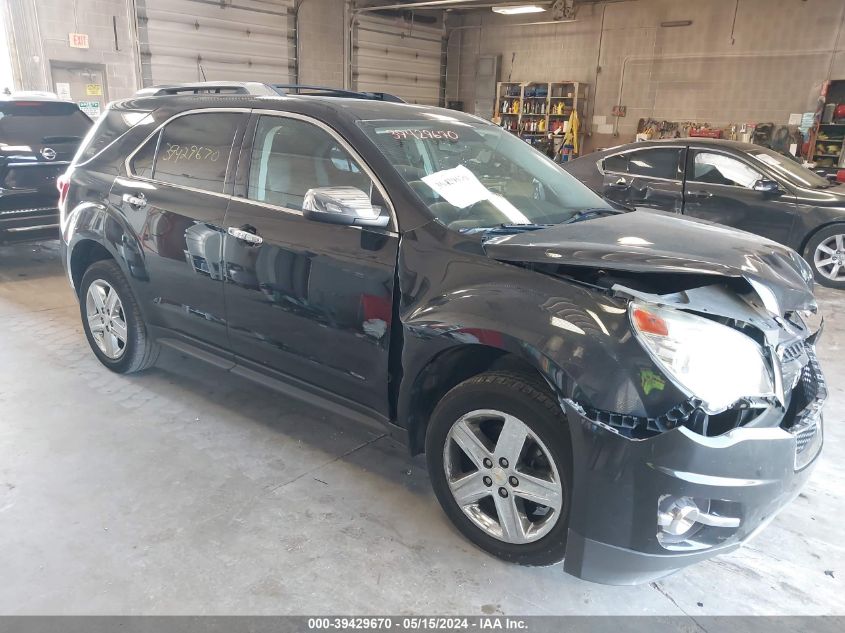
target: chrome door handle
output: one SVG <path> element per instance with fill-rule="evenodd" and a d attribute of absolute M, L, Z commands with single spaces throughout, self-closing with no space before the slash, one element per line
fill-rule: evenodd
<path fill-rule="evenodd" d="M 122 200 L 127 203 L 131 206 L 136 208 L 140 208 L 146 206 L 147 202 L 142 193 L 137 196 L 135 196 L 127 193 L 123 193 Z"/>
<path fill-rule="evenodd" d="M 253 233 L 234 227 L 228 227 L 227 232 L 231 236 L 249 243 L 250 244 L 257 245 L 263 243 L 263 238 Z"/>

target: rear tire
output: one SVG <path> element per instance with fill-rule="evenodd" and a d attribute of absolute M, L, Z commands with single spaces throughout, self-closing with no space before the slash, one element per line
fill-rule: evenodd
<path fill-rule="evenodd" d="M 114 372 L 124 374 L 141 371 L 153 365 L 158 357 L 159 346 L 148 334 L 137 302 L 120 268 L 114 260 L 102 260 L 94 263 L 84 273 L 80 287 L 80 308 L 83 326 L 90 347 L 100 362 Z"/>
<path fill-rule="evenodd" d="M 804 258 L 810 265 L 813 271 L 815 280 L 821 285 L 832 288 L 845 289 L 845 224 L 835 224 L 824 228 L 814 234 L 808 242 L 804 252 Z"/>
<path fill-rule="evenodd" d="M 474 544 L 503 560 L 529 566 L 551 565 L 562 560 L 565 554 L 571 493 L 571 442 L 565 417 L 558 402 L 543 381 L 515 372 L 491 371 L 468 379 L 450 390 L 435 408 L 426 434 L 426 458 L 433 489 L 444 511 L 457 528 Z"/>

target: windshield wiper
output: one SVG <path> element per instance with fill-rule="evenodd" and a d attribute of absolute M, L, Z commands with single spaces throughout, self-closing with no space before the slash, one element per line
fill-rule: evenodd
<path fill-rule="evenodd" d="M 517 232 L 538 230 L 548 228 L 555 225 L 551 224 L 521 223 L 519 224 L 507 224 L 503 223 L 493 227 L 483 227 L 467 229 L 461 232 L 466 234 L 479 233 L 485 233 L 485 235 L 494 235 L 511 234 Z"/>
<path fill-rule="evenodd" d="M 586 209 L 579 211 L 570 218 L 560 223 L 561 224 L 570 224 L 587 220 L 604 215 L 614 215 L 624 212 L 615 209 L 607 208 L 593 208 L 591 209 Z"/>

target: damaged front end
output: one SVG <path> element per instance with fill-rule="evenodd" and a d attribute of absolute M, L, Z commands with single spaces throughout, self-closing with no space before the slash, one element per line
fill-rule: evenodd
<path fill-rule="evenodd" d="M 821 449 L 823 438 L 821 409 L 828 392 L 814 352 L 821 324 L 806 302 L 774 314 L 753 285 L 717 283 L 660 295 L 614 283 L 611 294 L 627 300 L 632 331 L 661 372 L 652 379 L 670 381 L 688 397 L 659 416 L 649 417 L 599 410 L 575 397 L 563 401 L 573 434 L 575 488 L 565 570 L 585 579 L 616 584 L 634 584 L 658 578 L 697 561 L 735 548 L 770 521 L 798 492 Z"/>
<path fill-rule="evenodd" d="M 578 303 L 557 299 L 549 302 L 551 311 L 566 305 L 565 319 L 552 313 L 571 335 L 552 339 L 557 361 L 573 386 L 562 399 L 572 438 L 573 480 L 565 570 L 581 578 L 612 584 L 635 584 L 659 578 L 685 566 L 740 546 L 796 495 L 809 474 L 823 442 L 821 409 L 827 392 L 814 352 L 820 329 L 809 266 L 795 251 L 757 236 L 672 215 L 636 211 L 541 230 L 491 237 L 483 242 L 486 255 L 585 290 Z M 601 334 L 570 325 L 600 318 Z"/>

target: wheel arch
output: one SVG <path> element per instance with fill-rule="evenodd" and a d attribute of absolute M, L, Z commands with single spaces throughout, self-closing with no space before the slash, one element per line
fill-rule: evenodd
<path fill-rule="evenodd" d="M 507 370 L 519 373 L 534 379 L 554 393 L 559 390 L 554 381 L 535 364 L 522 355 L 514 351 L 485 344 L 468 343 L 453 346 L 438 352 L 431 357 L 410 377 L 406 377 L 400 390 L 399 407 L 400 418 L 406 424 L 409 449 L 412 455 L 424 452 L 425 436 L 431 416 L 437 404 L 448 391 L 469 378 L 491 370 Z"/>
<path fill-rule="evenodd" d="M 843 234 L 845 234 L 845 220 L 834 220 L 816 227 L 805 236 L 802 240 L 798 252 L 804 258 L 806 254 L 805 252 L 809 244 L 818 233 L 823 230 L 840 224 L 843 228 Z"/>
<path fill-rule="evenodd" d="M 95 239 L 87 238 L 83 238 L 76 242 L 71 251 L 69 258 L 69 272 L 75 293 L 79 294 L 80 285 L 85 272 L 94 262 L 110 259 L 115 259 L 114 255 L 101 243 Z"/>

